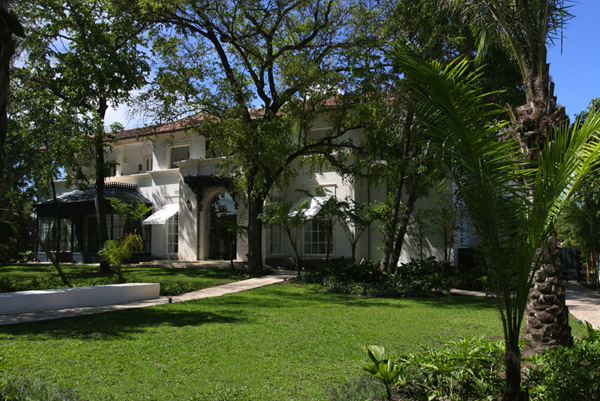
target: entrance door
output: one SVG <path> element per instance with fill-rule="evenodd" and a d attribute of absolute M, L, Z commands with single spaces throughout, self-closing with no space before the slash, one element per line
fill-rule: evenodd
<path fill-rule="evenodd" d="M 208 234 L 209 246 L 208 259 L 219 260 L 228 260 L 236 258 L 237 242 L 237 237 L 235 228 L 237 224 L 237 218 L 235 204 L 231 196 L 225 192 L 221 192 L 213 198 L 210 204 L 209 215 L 209 230 Z"/>

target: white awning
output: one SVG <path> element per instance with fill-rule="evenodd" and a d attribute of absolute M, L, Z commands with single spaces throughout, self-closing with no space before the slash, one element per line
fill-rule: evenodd
<path fill-rule="evenodd" d="M 331 197 L 329 194 L 328 196 L 316 197 L 301 197 L 298 201 L 294 203 L 289 214 L 290 216 L 294 216 L 299 212 L 298 208 L 306 201 L 306 207 L 302 211 L 303 216 L 307 220 L 314 218 L 320 211 L 324 205 L 328 202 Z"/>
<path fill-rule="evenodd" d="M 179 204 L 167 204 L 162 207 L 149 217 L 142 222 L 143 225 L 155 225 L 160 224 L 158 225 L 166 224 L 167 220 L 179 212 Z"/>

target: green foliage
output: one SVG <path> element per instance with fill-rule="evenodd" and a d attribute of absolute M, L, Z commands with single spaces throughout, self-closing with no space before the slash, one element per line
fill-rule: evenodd
<path fill-rule="evenodd" d="M 254 274 L 262 269 L 262 240 L 259 216 L 269 192 L 277 185 L 284 185 L 303 168 L 314 173 L 319 167 L 318 163 L 338 149 L 353 145 L 344 137 L 348 130 L 359 126 L 346 105 L 346 93 L 354 89 L 349 81 L 355 70 L 346 68 L 350 57 L 363 57 L 358 47 L 367 52 L 366 39 L 370 34 L 369 29 L 378 25 L 365 23 L 374 13 L 361 3 L 334 1 L 324 2 L 286 0 L 278 2 L 263 2 L 258 8 L 254 2 L 243 0 L 209 2 L 200 7 L 185 1 L 162 2 L 148 0 L 143 2 L 149 15 L 158 15 L 164 25 L 157 26 L 152 33 L 154 58 L 157 64 L 156 84 L 145 96 L 149 110 L 161 120 L 179 118 L 181 111 L 207 116 L 195 130 L 207 138 L 212 156 L 228 156 L 219 163 L 222 173 L 232 176 L 234 189 L 239 199 L 248 201 L 248 264 Z M 316 118 L 327 114 L 330 129 L 317 136 L 311 135 L 312 125 Z M 332 108 L 326 100 L 336 98 L 337 107 Z"/>
<path fill-rule="evenodd" d="M 402 399 L 445 400 L 496 400 L 503 382 L 500 376 L 503 370 L 503 344 L 482 338 L 468 338 L 456 341 L 448 341 L 442 346 L 429 347 L 419 353 L 405 355 L 398 358 L 396 362 L 384 359 L 383 347 L 371 346 L 369 356 L 374 363 L 364 369 L 376 377 L 378 373 L 383 379 L 379 379 L 389 388 L 393 385 L 396 392 L 402 395 Z M 388 390 L 388 400 L 393 396 Z"/>
<path fill-rule="evenodd" d="M 117 198 L 107 198 L 111 206 L 114 210 L 116 212 L 128 222 L 134 221 L 138 221 L 145 216 L 152 210 L 152 206 L 144 204 L 143 202 L 127 202 Z"/>
<path fill-rule="evenodd" d="M 580 186 L 566 206 L 565 212 L 560 218 L 557 225 L 559 239 L 563 242 L 562 247 L 575 247 L 582 251 L 583 264 L 588 263 L 592 269 L 597 270 L 599 265 L 598 261 L 600 249 L 600 168 L 596 167 L 584 177 Z M 590 117 L 600 110 L 600 99 L 593 99 L 587 111 L 578 116 L 578 124 L 583 123 Z"/>
<path fill-rule="evenodd" d="M 486 270 L 480 267 L 475 267 L 464 271 L 459 271 L 454 277 L 450 278 L 450 287 L 466 290 L 487 291 L 491 291 L 487 276 Z"/>
<path fill-rule="evenodd" d="M 141 251 L 143 248 L 143 240 L 141 236 L 135 232 L 127 234 L 120 240 L 110 240 L 106 241 L 103 248 L 98 252 L 99 256 L 111 264 L 117 267 L 118 271 L 119 280 L 123 281 L 122 272 L 122 265 L 130 259 L 135 251 Z"/>
<path fill-rule="evenodd" d="M 357 263 L 351 260 L 341 259 L 333 260 L 317 269 L 306 271 L 303 277 L 304 281 L 310 283 L 319 283 L 338 292 L 363 296 L 414 297 L 439 295 L 446 294 L 449 289 L 450 278 L 456 273 L 448 261 L 436 261 L 433 257 L 423 260 L 412 260 L 407 264 L 402 264 L 394 274 L 382 274 L 377 262 L 363 260 Z"/>
<path fill-rule="evenodd" d="M 371 346 L 369 356 L 373 363 L 368 366 L 368 372 L 375 376 L 379 365 L 386 382 L 394 385 L 394 390 L 402 399 L 445 400 L 496 400 L 503 386 L 504 364 L 504 344 L 499 341 L 493 341 L 480 337 L 447 342 L 441 346 L 428 347 L 424 350 L 417 353 L 400 356 L 394 361 L 387 360 L 383 354 L 383 347 Z M 523 386 L 528 390 L 531 401 L 556 401 L 595 400 L 600 389 L 600 341 L 576 341 L 572 349 L 562 347 L 528 358 L 529 364 Z"/>
<path fill-rule="evenodd" d="M 483 338 L 468 338 L 457 341 L 446 342 L 443 347 L 430 348 L 416 356 L 410 355 L 407 359 L 408 370 L 410 374 L 409 382 L 413 384 L 419 393 L 429 399 L 463 400 L 467 399 L 488 400 L 496 400 L 503 382 L 500 376 L 503 370 L 503 355 L 504 347 L 501 342 L 491 342 Z"/>
<path fill-rule="evenodd" d="M 526 384 L 530 389 L 530 401 L 552 401 L 556 400 L 567 401 L 589 400 L 590 401 L 597 400 L 600 389 L 600 341 L 575 341 L 572 348 L 559 347 L 555 350 L 551 350 L 542 355 L 536 355 L 531 358 L 531 366 L 527 373 Z"/>
<path fill-rule="evenodd" d="M 482 260 L 499 301 L 498 305 L 504 329 L 507 355 L 518 355 L 507 360 L 516 366 L 507 367 L 507 391 L 517 390 L 520 377 L 519 338 L 534 270 L 538 269 L 546 253 L 549 239 L 554 230 L 557 218 L 584 178 L 597 164 L 600 147 L 600 114 L 595 114 L 571 130 L 565 126 L 548 133 L 534 164 L 523 154 L 516 139 L 500 140 L 507 122 L 497 119 L 502 110 L 498 105 L 490 105 L 483 102 L 486 95 L 477 87 L 478 71 L 470 72 L 469 61 L 459 59 L 445 69 L 437 63 L 427 63 L 407 47 L 397 44 L 393 50 L 395 63 L 416 83 L 410 89 L 419 116 L 432 131 L 436 146 L 444 148 L 446 168 L 457 188 L 477 235 Z"/>
<path fill-rule="evenodd" d="M 266 226 L 279 226 L 287 236 L 295 255 L 296 268 L 298 277 L 301 278 L 301 259 L 299 249 L 299 239 L 302 232 L 302 228 L 305 224 L 307 220 L 305 214 L 309 207 L 309 201 L 304 201 L 295 207 L 290 203 L 281 203 L 271 202 L 267 203 L 260 218 Z"/>
<path fill-rule="evenodd" d="M 363 348 L 372 362 L 363 367 L 363 369 L 370 373 L 374 377 L 385 385 L 388 401 L 392 399 L 391 392 L 391 387 L 398 379 L 402 371 L 401 367 L 385 357 L 385 350 L 383 347 L 375 345 L 368 346 L 364 346 Z"/>
<path fill-rule="evenodd" d="M 585 334 L 581 337 L 581 341 L 586 342 L 595 342 L 600 340 L 600 330 L 597 330 L 593 328 L 592 324 L 585 320 L 584 324 Z"/>
<path fill-rule="evenodd" d="M 134 251 L 143 249 L 143 241 L 140 235 L 132 233 L 125 236 L 121 241 L 113 240 L 106 241 L 104 248 L 99 251 L 99 255 L 112 264 L 119 267 L 124 263 L 130 259 Z"/>

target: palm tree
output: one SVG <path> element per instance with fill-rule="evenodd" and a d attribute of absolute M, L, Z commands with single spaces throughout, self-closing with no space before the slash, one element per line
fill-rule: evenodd
<path fill-rule="evenodd" d="M 512 124 L 506 134 L 519 144 L 519 149 L 534 164 L 542 152 L 548 136 L 555 129 L 568 124 L 564 106 L 558 106 L 554 96 L 547 58 L 547 45 L 552 44 L 561 36 L 564 23 L 572 16 L 569 12 L 568 0 L 446 0 L 451 4 L 460 9 L 479 39 L 479 51 L 481 55 L 490 41 L 498 41 L 508 48 L 520 69 L 526 102 L 514 109 L 509 108 Z M 540 353 L 545 349 L 555 348 L 559 345 L 570 346 L 572 342 L 559 259 L 555 257 L 550 266 L 542 268 L 546 271 L 539 273 L 532 290 L 525 328 L 527 343 L 526 354 Z M 547 294 L 546 288 L 554 289 L 553 294 Z"/>
<path fill-rule="evenodd" d="M 502 323 L 505 345 L 506 383 L 502 396 L 502 400 L 521 400 L 523 396 L 520 391 L 521 369 L 521 356 L 519 341 L 530 288 L 540 267 L 551 265 L 556 257 L 552 232 L 558 215 L 583 178 L 597 162 L 600 152 L 600 113 L 580 125 L 576 125 L 571 132 L 567 127 L 546 131 L 544 142 L 537 158 L 532 161 L 521 150 L 521 142 L 513 136 L 501 141 L 510 122 L 497 120 L 502 110 L 499 106 L 482 103 L 487 95 L 475 86 L 481 71 L 469 72 L 469 64 L 466 60 L 456 61 L 443 70 L 438 63 L 428 64 L 410 49 L 397 44 L 392 51 L 393 61 L 416 83 L 411 90 L 418 116 L 431 131 L 437 145 L 443 148 L 445 165 L 457 188 L 477 235 L 482 259 L 495 290 Z"/>

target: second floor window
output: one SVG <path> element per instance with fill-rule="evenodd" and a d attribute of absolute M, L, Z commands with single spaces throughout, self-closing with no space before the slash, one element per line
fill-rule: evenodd
<path fill-rule="evenodd" d="M 153 170 L 153 161 L 152 156 L 145 156 L 144 159 L 144 172 L 149 172 Z"/>
<path fill-rule="evenodd" d="M 188 160 L 190 156 L 190 146 L 188 145 L 173 147 L 170 150 L 170 168 L 177 168 L 176 163 L 183 160 Z"/>

